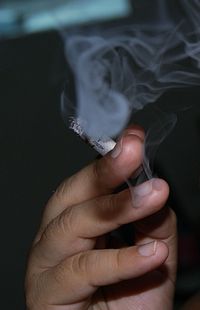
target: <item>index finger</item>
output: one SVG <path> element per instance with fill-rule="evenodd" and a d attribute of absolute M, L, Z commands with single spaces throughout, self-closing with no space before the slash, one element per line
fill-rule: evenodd
<path fill-rule="evenodd" d="M 111 193 L 118 186 L 123 183 L 126 179 L 130 177 L 133 172 L 138 169 L 142 162 L 144 134 L 143 130 L 139 126 L 135 126 L 126 130 L 124 134 L 118 142 L 114 150 L 99 160 L 95 161 L 91 164 L 66 180 L 60 185 L 49 201 L 44 212 L 42 224 L 43 228 L 53 219 L 60 214 L 63 210 L 69 206 L 75 205 L 94 198 Z"/>

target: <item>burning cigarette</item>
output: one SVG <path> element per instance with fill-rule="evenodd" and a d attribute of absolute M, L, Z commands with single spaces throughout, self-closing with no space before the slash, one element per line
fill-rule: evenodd
<path fill-rule="evenodd" d="M 112 150 L 116 146 L 116 142 L 112 139 L 108 137 L 100 139 L 95 140 L 90 137 L 85 133 L 81 124 L 81 120 L 77 118 L 71 117 L 70 120 L 69 124 L 69 128 L 75 132 L 75 133 L 100 154 L 103 156 L 105 155 Z M 142 164 L 135 172 L 132 176 L 133 177 L 126 180 L 126 181 L 129 187 L 131 187 L 131 186 L 139 175 L 143 173 L 146 174 L 148 180 L 148 176 L 149 175 L 147 175 L 143 165 Z"/>
<path fill-rule="evenodd" d="M 81 121 L 77 118 L 72 117 L 71 119 L 70 117 L 70 123 L 69 128 L 71 129 L 87 143 L 100 154 L 103 156 L 112 150 L 116 146 L 116 142 L 112 139 L 108 137 L 105 137 L 101 139 L 93 139 L 87 135 L 85 133 L 81 125 Z"/>

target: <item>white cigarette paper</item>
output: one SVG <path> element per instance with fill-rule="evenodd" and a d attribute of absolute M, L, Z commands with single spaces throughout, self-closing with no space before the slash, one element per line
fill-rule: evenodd
<path fill-rule="evenodd" d="M 116 142 L 112 139 L 108 137 L 104 137 L 100 139 L 100 138 L 95 140 L 85 134 L 83 130 L 81 125 L 81 121 L 77 118 L 72 118 L 74 117 L 70 118 L 70 129 L 71 129 L 86 142 L 90 144 L 92 147 L 94 149 L 100 154 L 103 156 L 105 155 L 112 150 L 116 146 Z"/>

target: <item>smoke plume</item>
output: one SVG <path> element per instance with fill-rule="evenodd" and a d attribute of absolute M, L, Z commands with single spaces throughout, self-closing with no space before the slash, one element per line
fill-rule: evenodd
<path fill-rule="evenodd" d="M 95 30 L 90 33 L 79 33 L 65 36 L 66 55 L 74 75 L 76 92 L 76 116 L 83 120 L 84 130 L 88 135 L 94 138 L 99 138 L 103 136 L 117 136 L 127 124 L 132 115 L 134 120 L 134 113 L 148 104 L 156 101 L 162 94 L 170 89 L 196 85 L 200 85 L 200 0 L 184 0 L 178 1 L 170 0 L 146 1 L 135 1 L 136 6 L 133 18 L 133 22 L 121 27 L 116 27 L 106 30 Z M 157 135 L 152 144 L 158 143 L 158 134 L 160 142 L 174 126 L 177 119 L 173 116 L 165 117 L 163 122 L 160 118 L 155 128 Z"/>

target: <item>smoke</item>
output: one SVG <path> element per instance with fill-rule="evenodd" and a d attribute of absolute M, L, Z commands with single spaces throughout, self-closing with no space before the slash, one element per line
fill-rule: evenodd
<path fill-rule="evenodd" d="M 143 109 L 148 104 L 154 102 L 165 92 L 173 88 L 188 87 L 200 84 L 200 0 L 183 0 L 179 2 L 167 0 L 144 1 L 136 1 L 135 18 L 131 24 L 107 30 L 98 30 L 88 33 L 66 35 L 65 39 L 66 55 L 74 75 L 76 94 L 76 116 L 84 120 L 84 131 L 93 138 L 99 138 L 103 136 L 117 136 L 127 124 L 136 111 Z M 176 119 L 173 115 L 159 119 L 155 130 L 150 130 L 148 136 L 152 136 L 151 132 L 157 132 L 156 137 L 151 139 L 151 145 L 159 144 L 175 125 Z"/>

